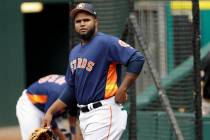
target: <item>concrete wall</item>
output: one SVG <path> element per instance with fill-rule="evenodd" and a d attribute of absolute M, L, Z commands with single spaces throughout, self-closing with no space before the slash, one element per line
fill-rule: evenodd
<path fill-rule="evenodd" d="M 22 16 L 19 9 L 21 1 L 19 0 L 14 1 L 12 0 L 1 0 L 0 9 L 0 92 L 1 96 L 0 101 L 0 126 L 5 125 L 11 125 L 16 123 L 15 110 L 16 101 L 18 97 L 21 92 L 21 90 L 24 86 L 24 54 L 23 43 L 22 20 Z"/>
<path fill-rule="evenodd" d="M 25 54 L 24 54 L 23 21 L 23 16 L 20 10 L 20 5 L 23 0 L 1 0 L 0 9 L 0 96 L 1 94 L 0 103 L 0 126 L 5 126 L 17 124 L 17 118 L 16 120 L 15 110 L 16 102 L 21 93 L 25 86 L 25 62 L 24 58 Z M 61 2 L 70 2 L 66 0 L 45 0 L 42 2 L 53 3 L 58 1 Z"/>

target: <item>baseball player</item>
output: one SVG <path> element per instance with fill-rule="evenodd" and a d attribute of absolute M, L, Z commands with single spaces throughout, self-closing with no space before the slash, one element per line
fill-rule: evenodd
<path fill-rule="evenodd" d="M 26 89 L 23 92 L 17 103 L 16 108 L 16 114 L 19 122 L 22 138 L 22 140 L 28 140 L 32 132 L 37 128 L 41 127 L 41 123 L 44 116 L 44 114 L 53 102 L 60 96 L 62 89 L 63 89 L 68 85 L 65 81 L 65 77 L 62 75 L 49 75 L 47 76 L 42 78 L 35 82 Z M 56 122 L 55 119 L 66 113 L 67 109 L 63 109 L 58 112 L 53 116 L 53 120 L 51 124 L 51 127 L 55 135 L 61 140 L 65 140 L 67 139 L 65 136 L 58 127 Z M 69 117 L 69 121 L 71 126 L 71 131 L 73 139 L 75 136 L 75 128 L 77 111 L 76 109 L 72 107 L 69 112 L 72 116 Z"/>
<path fill-rule="evenodd" d="M 82 41 L 73 48 L 69 55 L 69 65 L 65 76 L 68 86 L 63 92 L 62 96 L 48 109 L 43 121 L 43 126 L 49 126 L 53 114 L 68 105 L 71 99 L 75 98 L 80 109 L 80 114 L 79 118 L 81 131 L 85 140 L 119 140 L 126 127 L 127 121 L 127 112 L 123 108 L 122 104 L 127 100 L 127 89 L 136 79 L 141 72 L 144 62 L 144 56 L 139 52 L 128 44 L 119 39 L 118 38 L 98 31 L 98 20 L 96 12 L 92 4 L 86 3 L 79 3 L 70 13 L 70 14 L 74 21 L 75 29 Z M 122 82 L 120 77 L 121 71 L 121 65 L 127 66 L 127 72 Z"/>

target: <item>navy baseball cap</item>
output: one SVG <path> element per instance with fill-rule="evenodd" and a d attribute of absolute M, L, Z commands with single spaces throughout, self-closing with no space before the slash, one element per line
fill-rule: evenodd
<path fill-rule="evenodd" d="M 75 8 L 70 12 L 70 16 L 74 18 L 78 12 L 79 12 L 83 11 L 88 13 L 96 17 L 96 13 L 95 9 L 92 4 L 86 3 L 80 3 L 78 4 L 77 4 Z"/>

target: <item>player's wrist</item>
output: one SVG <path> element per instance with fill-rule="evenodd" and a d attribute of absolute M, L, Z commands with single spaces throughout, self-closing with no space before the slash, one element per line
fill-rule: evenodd
<path fill-rule="evenodd" d="M 76 134 L 76 128 L 72 126 L 71 125 L 70 130 L 71 134 L 74 135 Z"/>
<path fill-rule="evenodd" d="M 122 83 L 119 88 L 118 91 L 118 92 L 122 93 L 127 92 L 128 86 L 124 83 Z"/>

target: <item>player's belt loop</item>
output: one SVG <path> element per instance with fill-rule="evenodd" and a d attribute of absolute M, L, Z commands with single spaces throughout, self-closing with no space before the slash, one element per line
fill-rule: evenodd
<path fill-rule="evenodd" d="M 102 104 L 99 100 L 99 102 L 91 103 L 85 106 L 79 107 L 82 112 L 88 112 L 92 110 L 102 106 Z"/>

